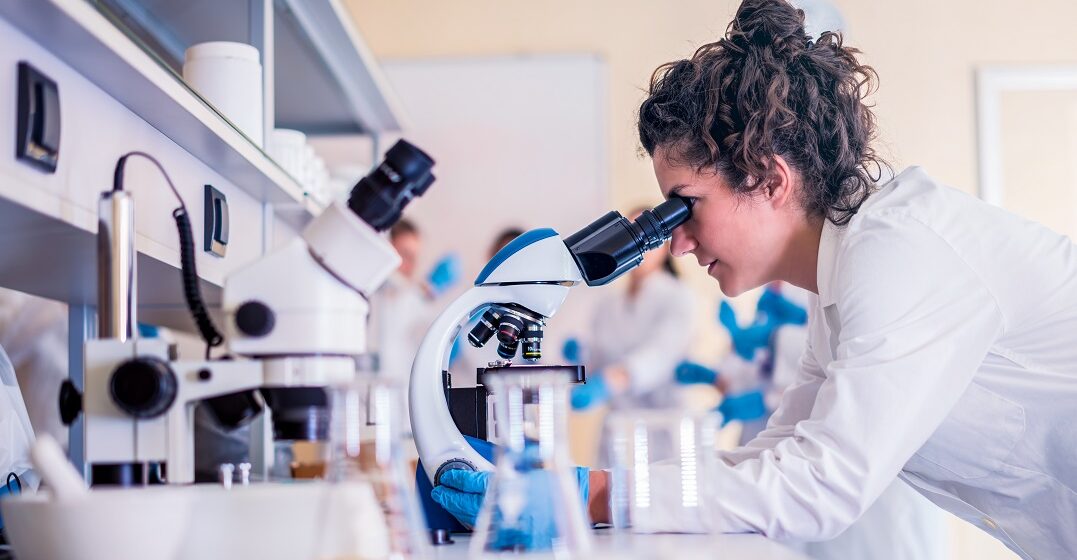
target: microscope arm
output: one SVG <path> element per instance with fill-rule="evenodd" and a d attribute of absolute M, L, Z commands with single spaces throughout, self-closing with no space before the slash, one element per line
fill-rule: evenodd
<path fill-rule="evenodd" d="M 472 449 L 458 429 L 446 405 L 441 373 L 453 341 L 460 331 L 460 326 L 475 311 L 491 304 L 514 302 L 546 317 L 552 316 L 563 302 L 570 286 L 558 284 L 530 284 L 526 285 L 481 285 L 472 288 L 451 303 L 437 318 L 429 329 L 419 348 L 413 367 L 409 391 L 412 428 L 418 450 L 428 477 L 436 484 L 436 476 L 444 465 L 455 463 L 465 469 L 464 462 L 477 470 L 492 471 L 494 466 Z"/>

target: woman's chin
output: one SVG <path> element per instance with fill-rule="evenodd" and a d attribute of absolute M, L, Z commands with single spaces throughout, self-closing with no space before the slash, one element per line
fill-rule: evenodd
<path fill-rule="evenodd" d="M 727 297 L 731 298 L 736 297 L 750 290 L 753 286 L 747 286 L 734 275 L 725 267 L 716 267 L 710 276 L 718 282 L 720 291 Z"/>

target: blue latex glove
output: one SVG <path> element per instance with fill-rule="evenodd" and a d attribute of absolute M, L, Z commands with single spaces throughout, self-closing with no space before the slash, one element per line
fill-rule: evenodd
<path fill-rule="evenodd" d="M 806 324 L 808 317 L 807 311 L 787 298 L 778 290 L 768 286 L 757 303 L 757 312 L 766 316 L 766 321 L 775 328 L 786 324 L 801 325 Z"/>
<path fill-rule="evenodd" d="M 719 375 L 718 371 L 712 369 L 697 363 L 689 361 L 683 361 L 675 368 L 675 377 L 677 382 L 683 384 L 714 384 Z"/>
<path fill-rule="evenodd" d="M 563 358 L 568 362 L 573 363 L 580 363 L 582 354 L 582 346 L 578 339 L 571 337 L 564 342 L 562 349 Z"/>
<path fill-rule="evenodd" d="M 734 395 L 728 395 L 724 397 L 718 408 L 723 417 L 722 421 L 723 425 L 733 420 L 746 421 L 756 420 L 765 417 L 767 413 L 763 392 L 757 390 L 753 390 Z"/>
<path fill-rule="evenodd" d="M 461 264 L 459 256 L 454 253 L 449 253 L 439 260 L 431 271 L 427 279 L 429 285 L 432 291 L 436 294 L 440 294 L 452 288 L 457 282 L 461 275 Z"/>
<path fill-rule="evenodd" d="M 553 479 L 548 471 L 539 469 L 520 475 L 528 478 L 529 493 L 524 511 L 512 528 L 499 523 L 502 533 L 495 536 L 494 546 L 508 548 L 522 547 L 526 549 L 549 549 L 556 535 L 556 521 L 553 517 L 553 502 L 549 498 L 554 494 L 550 485 Z M 467 527 L 474 528 L 489 483 L 494 473 L 459 470 L 448 470 L 441 476 L 440 484 L 432 490 L 430 497 Z M 589 492 L 589 469 L 585 467 L 574 467 L 581 498 L 586 508 Z"/>
<path fill-rule="evenodd" d="M 758 349 L 765 348 L 775 327 L 769 323 L 755 324 L 745 328 L 739 326 L 735 312 L 728 302 L 724 300 L 719 305 L 718 320 L 730 334 L 734 351 L 744 360 L 751 361 Z"/>
<path fill-rule="evenodd" d="M 592 376 L 588 377 L 585 383 L 576 385 L 572 390 L 570 399 L 573 410 L 585 410 L 603 403 L 610 399 L 611 393 L 600 372 Z"/>

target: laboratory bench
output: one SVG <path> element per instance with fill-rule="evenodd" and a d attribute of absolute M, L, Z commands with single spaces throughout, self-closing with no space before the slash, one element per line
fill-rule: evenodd
<path fill-rule="evenodd" d="M 594 532 L 595 549 L 589 557 L 597 559 L 632 558 L 661 560 L 665 559 L 688 560 L 740 559 L 763 560 L 808 560 L 807 556 L 789 547 L 758 534 L 726 534 L 718 535 L 680 534 L 620 535 L 606 529 L 598 529 Z M 468 557 L 469 535 L 453 535 L 454 544 L 434 547 L 433 558 L 440 560 L 464 560 Z"/>

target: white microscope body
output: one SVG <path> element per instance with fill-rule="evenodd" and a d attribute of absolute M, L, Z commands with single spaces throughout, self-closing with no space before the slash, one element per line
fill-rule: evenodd
<path fill-rule="evenodd" d="M 111 280 L 107 289 L 120 297 L 101 296 L 106 317 L 118 327 L 85 344 L 83 399 L 85 460 L 96 482 L 127 485 L 145 483 L 150 475 L 145 465 L 165 464 L 168 484 L 186 484 L 194 481 L 194 405 L 221 395 L 261 406 L 261 395 L 276 389 L 322 388 L 354 379 L 356 357 L 365 353 L 368 298 L 400 264 L 400 257 L 379 231 L 395 222 L 404 206 L 433 183 L 432 159 L 402 140 L 386 154 L 386 161 L 356 186 L 350 201 L 333 203 L 308 225 L 300 236 L 271 254 L 229 275 L 225 280 L 222 305 L 225 317 L 225 342 L 233 360 L 169 361 L 167 344 L 157 339 L 135 339 L 133 246 L 130 239 L 130 210 L 100 228 L 111 238 Z M 255 459 L 265 470 L 273 458 L 271 441 Z M 300 418 L 324 429 L 326 420 L 324 406 L 320 418 Z M 301 416 L 315 413 L 312 406 L 299 410 Z"/>
<path fill-rule="evenodd" d="M 474 286 L 451 303 L 432 324 L 420 346 L 414 362 L 410 386 L 411 420 L 415 441 L 428 476 L 434 481 L 442 465 L 459 467 L 461 463 L 478 470 L 493 470 L 493 465 L 471 447 L 457 428 L 446 405 L 441 376 L 443 362 L 463 323 L 475 312 L 491 305 L 515 303 L 538 315 L 542 319 L 552 317 L 563 303 L 571 287 L 584 280 L 576 263 L 561 237 L 553 229 L 538 229 L 525 233 L 498 252 L 478 277 Z"/>
<path fill-rule="evenodd" d="M 488 341 L 496 329 L 499 342 L 508 329 L 508 340 L 519 340 L 525 361 L 540 358 L 541 330 L 547 318 L 552 317 L 563 303 L 571 287 L 583 282 L 593 286 L 606 284 L 639 264 L 645 252 L 659 246 L 672 235 L 672 230 L 691 217 L 691 203 L 686 199 L 675 197 L 647 212 L 631 223 L 618 213 L 610 212 L 581 230 L 564 239 L 552 229 L 538 229 L 527 232 L 508 244 L 495 255 L 476 279 L 475 286 L 451 303 L 432 324 L 420 346 L 413 367 L 410 382 L 410 410 L 413 433 L 423 468 L 434 486 L 442 473 L 453 468 L 493 471 L 493 465 L 472 448 L 456 426 L 447 405 L 442 383 L 442 367 L 462 323 L 473 315 L 486 309 L 477 327 L 467 336 L 473 345 L 480 346 Z M 517 348 L 499 345 L 498 354 L 510 360 Z M 500 314 L 495 319 L 492 310 Z"/>

